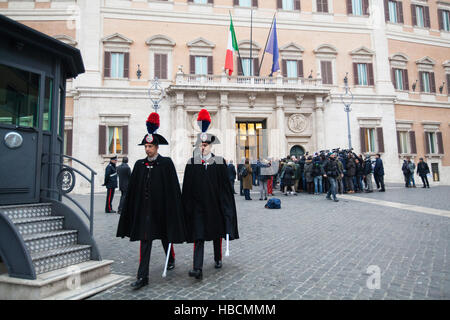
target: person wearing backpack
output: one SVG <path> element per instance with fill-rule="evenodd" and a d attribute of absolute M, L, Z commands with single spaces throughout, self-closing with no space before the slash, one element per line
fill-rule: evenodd
<path fill-rule="evenodd" d="M 270 167 L 270 163 L 266 160 L 262 160 L 264 161 L 258 163 L 257 172 L 257 178 L 259 182 L 260 190 L 260 200 L 267 200 L 268 190 L 268 181 L 270 177 L 271 176 L 267 175 L 264 169 Z M 264 195 L 264 199 L 263 199 L 263 195 Z"/>
<path fill-rule="evenodd" d="M 243 181 L 243 188 L 244 192 L 245 200 L 252 200 L 250 197 L 250 190 L 252 190 L 253 171 L 249 161 L 247 158 L 242 169 L 241 174 Z"/>
<path fill-rule="evenodd" d="M 321 158 L 317 156 L 317 157 L 314 158 L 313 163 L 312 173 L 314 182 L 314 194 L 318 194 L 322 193 L 322 180 L 324 173 Z"/>

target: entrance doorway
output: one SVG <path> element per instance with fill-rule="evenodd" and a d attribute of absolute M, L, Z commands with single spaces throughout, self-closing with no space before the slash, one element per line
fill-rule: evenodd
<path fill-rule="evenodd" d="M 298 159 L 305 154 L 305 151 L 303 147 L 298 145 L 294 145 L 290 150 L 290 156 L 294 156 Z"/>
<path fill-rule="evenodd" d="M 236 121 L 236 151 L 237 163 L 240 163 L 242 158 L 247 158 L 250 160 L 255 160 L 260 159 L 267 158 L 268 152 L 267 143 L 266 124 L 266 120 L 262 120 L 260 121 Z"/>

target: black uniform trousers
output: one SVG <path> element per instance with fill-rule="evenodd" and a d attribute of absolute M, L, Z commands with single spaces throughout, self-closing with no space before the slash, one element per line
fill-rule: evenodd
<path fill-rule="evenodd" d="M 202 270 L 203 265 L 204 251 L 204 245 L 205 241 L 203 240 L 199 240 L 194 243 L 194 251 L 193 266 L 194 270 Z M 214 259 L 216 262 L 222 260 L 222 238 L 218 238 L 218 239 L 213 240 L 214 254 Z"/>
<path fill-rule="evenodd" d="M 114 197 L 115 189 L 116 188 L 107 188 L 107 194 L 106 199 L 105 212 L 111 212 L 112 210 L 112 202 Z"/>
<path fill-rule="evenodd" d="M 126 195 L 127 191 L 128 190 L 121 190 L 121 194 L 118 210 L 120 214 L 122 210 L 124 205 Z"/>
<path fill-rule="evenodd" d="M 140 261 L 137 276 L 138 279 L 144 278 L 148 278 L 149 274 L 149 267 L 152 245 L 152 240 L 145 240 L 140 242 Z M 173 247 L 173 243 L 171 247 L 171 252 L 169 256 L 169 263 L 173 263 L 175 260 L 175 253 Z M 167 240 L 161 240 L 162 245 L 166 256 L 167 256 L 167 252 L 169 244 Z M 165 267 L 163 265 L 162 269 Z M 165 258 L 164 261 L 165 264 Z"/>

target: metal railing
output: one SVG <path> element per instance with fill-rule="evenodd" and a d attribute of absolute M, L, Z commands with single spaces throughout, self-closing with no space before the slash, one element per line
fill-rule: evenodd
<path fill-rule="evenodd" d="M 89 220 L 89 227 L 90 235 L 93 236 L 94 224 L 94 177 L 97 173 L 91 168 L 79 160 L 70 156 L 55 154 L 43 154 L 43 157 L 48 155 L 51 161 L 46 162 L 42 161 L 42 164 L 51 166 L 57 166 L 61 168 L 56 178 L 56 183 L 57 189 L 51 188 L 41 188 L 41 191 L 53 192 L 65 197 L 77 206 Z M 90 183 L 91 188 L 90 197 L 90 205 L 89 212 L 77 201 L 68 195 L 73 189 L 76 181 L 74 172 L 77 173 Z M 85 168 L 89 170 L 90 174 L 90 178 L 80 171 L 70 166 L 63 163 L 64 158 L 77 162 Z M 51 159 L 55 156 L 61 157 L 59 162 L 52 162 Z"/>

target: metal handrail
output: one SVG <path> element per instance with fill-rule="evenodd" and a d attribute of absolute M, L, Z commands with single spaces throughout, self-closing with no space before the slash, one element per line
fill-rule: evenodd
<path fill-rule="evenodd" d="M 77 173 L 87 180 L 91 184 L 90 204 L 90 208 L 89 213 L 83 208 L 81 204 L 65 193 L 61 192 L 61 190 L 57 189 L 42 188 L 41 191 L 57 192 L 60 195 L 65 197 L 74 203 L 83 213 L 89 220 L 90 226 L 90 235 L 93 236 L 94 224 L 94 177 L 97 173 L 91 168 L 81 161 L 77 159 L 67 155 L 57 154 L 45 154 L 45 152 L 42 156 L 46 155 L 51 156 L 57 156 L 61 158 L 61 162 L 51 162 L 53 161 L 45 162 L 43 160 L 42 164 L 54 165 L 59 166 L 63 168 L 68 168 Z M 90 171 L 91 175 L 90 179 L 84 174 L 78 170 L 67 165 L 63 163 L 63 157 L 74 161 L 80 164 Z"/>

